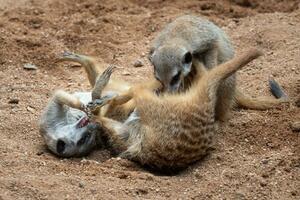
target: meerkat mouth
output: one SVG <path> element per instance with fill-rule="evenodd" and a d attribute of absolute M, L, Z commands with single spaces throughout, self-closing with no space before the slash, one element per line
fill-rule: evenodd
<path fill-rule="evenodd" d="M 88 125 L 90 121 L 88 117 L 85 116 L 81 118 L 77 124 L 77 128 L 82 128 Z"/>

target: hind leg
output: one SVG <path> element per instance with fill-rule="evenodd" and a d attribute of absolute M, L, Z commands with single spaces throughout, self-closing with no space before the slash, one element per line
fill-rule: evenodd
<path fill-rule="evenodd" d="M 236 80 L 235 75 L 231 75 L 233 76 L 227 78 L 219 87 L 217 93 L 217 99 L 215 111 L 216 113 L 215 118 L 217 122 L 224 122 L 228 121 L 231 109 L 232 109 L 234 101 L 235 88 Z"/>
<path fill-rule="evenodd" d="M 101 97 L 102 92 L 107 85 L 110 79 L 110 77 L 112 73 L 115 68 L 114 66 L 110 66 L 100 75 L 98 75 L 96 81 L 92 90 L 92 100 L 98 99 L 102 98 Z"/>
<path fill-rule="evenodd" d="M 93 58 L 89 57 L 90 56 L 81 55 L 69 52 L 65 52 L 59 60 L 60 61 L 67 61 L 76 62 L 82 65 L 84 68 L 86 72 L 91 86 L 94 87 L 100 74 L 102 74 L 104 70 L 101 66 L 99 67 Z M 130 86 L 130 84 L 124 81 L 118 80 L 119 81 L 114 80 L 111 80 L 107 86 L 105 87 L 112 91 L 124 92 L 128 90 Z"/>
<path fill-rule="evenodd" d="M 56 103 L 57 103 L 62 106 L 64 105 L 68 106 L 72 108 L 78 109 L 84 111 L 85 111 L 85 105 L 78 99 L 80 98 L 75 97 L 75 96 L 68 93 L 62 90 L 59 90 L 55 92 L 52 98 L 52 100 Z"/>

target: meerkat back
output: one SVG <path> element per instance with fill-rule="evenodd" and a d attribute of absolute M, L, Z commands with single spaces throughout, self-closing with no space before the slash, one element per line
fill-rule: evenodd
<path fill-rule="evenodd" d="M 176 44 L 180 48 L 185 48 L 189 51 L 194 55 L 204 53 L 207 49 L 211 48 L 213 44 L 217 43 L 218 47 L 218 64 L 222 63 L 232 58 L 234 54 L 234 50 L 230 40 L 224 31 L 216 25 L 208 20 L 204 18 L 190 15 L 185 15 L 180 17 L 179 17 L 172 22 L 167 25 L 157 36 L 154 40 L 150 48 L 150 56 L 159 48 L 165 45 L 172 44 Z"/>

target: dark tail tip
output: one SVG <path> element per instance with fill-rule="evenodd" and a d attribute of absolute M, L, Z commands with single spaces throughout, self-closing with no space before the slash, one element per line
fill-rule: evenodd
<path fill-rule="evenodd" d="M 269 85 L 271 93 L 278 99 L 281 98 L 287 99 L 288 98 L 287 96 L 279 84 L 272 78 L 270 78 L 269 81 Z"/>

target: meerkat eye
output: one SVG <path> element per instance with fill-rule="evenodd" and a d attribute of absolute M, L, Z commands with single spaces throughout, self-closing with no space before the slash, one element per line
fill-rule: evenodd
<path fill-rule="evenodd" d="M 178 84 L 178 82 L 180 78 L 180 73 L 182 72 L 178 71 L 177 73 L 172 79 L 170 84 L 173 85 L 175 85 L 177 82 Z"/>
<path fill-rule="evenodd" d="M 63 153 L 65 149 L 66 143 L 62 140 L 58 140 L 57 143 L 56 149 L 59 154 Z"/>
<path fill-rule="evenodd" d="M 192 62 L 192 54 L 189 52 L 188 52 L 184 55 L 183 64 L 188 64 Z"/>
<path fill-rule="evenodd" d="M 77 143 L 78 146 L 85 144 L 87 142 L 91 135 L 88 131 L 85 135 L 84 133 L 84 135 Z"/>

